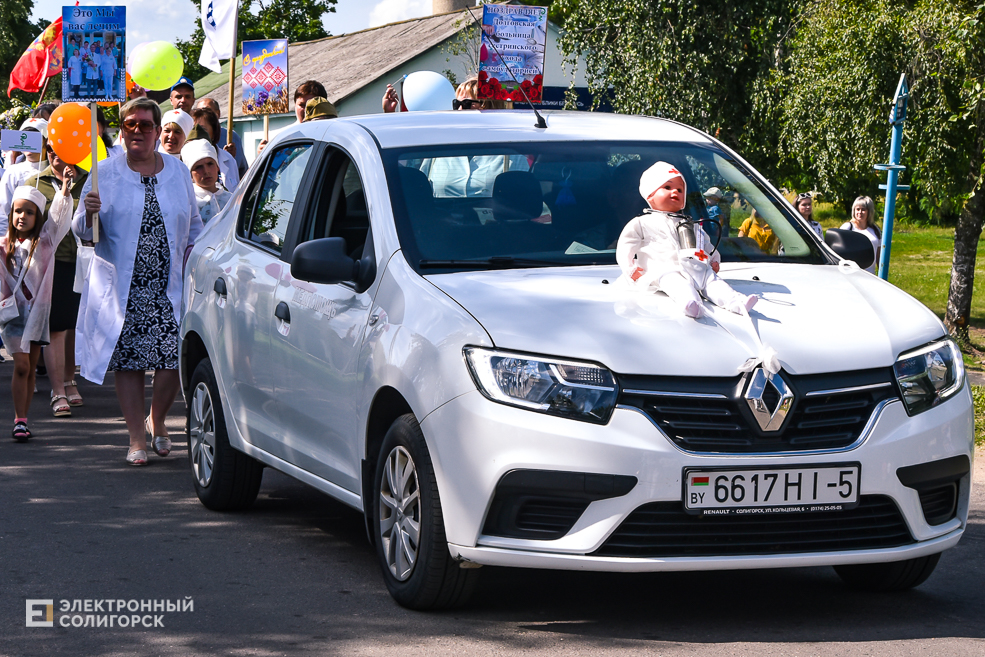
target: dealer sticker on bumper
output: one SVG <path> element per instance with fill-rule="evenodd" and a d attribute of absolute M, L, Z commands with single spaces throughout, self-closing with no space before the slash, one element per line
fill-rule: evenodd
<path fill-rule="evenodd" d="M 684 469 L 684 506 L 687 513 L 707 515 L 765 515 L 769 514 L 847 510 L 857 505 L 860 471 L 858 462 L 810 467 L 727 469 Z"/>

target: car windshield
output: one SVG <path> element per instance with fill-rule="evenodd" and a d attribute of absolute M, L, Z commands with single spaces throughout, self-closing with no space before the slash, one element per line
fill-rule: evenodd
<path fill-rule="evenodd" d="M 421 273 L 490 268 L 614 264 L 616 243 L 624 226 L 647 207 L 638 190 L 640 174 L 657 160 L 668 161 L 683 173 L 687 187 L 687 204 L 683 212 L 699 222 L 719 248 L 723 261 L 828 263 L 809 227 L 797 220 L 783 202 L 726 153 L 716 148 L 700 144 L 645 142 L 526 142 L 509 145 L 481 144 L 384 150 L 383 154 L 398 234 L 408 262 Z"/>

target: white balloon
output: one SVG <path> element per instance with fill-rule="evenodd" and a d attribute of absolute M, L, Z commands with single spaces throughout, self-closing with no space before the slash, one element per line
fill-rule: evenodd
<path fill-rule="evenodd" d="M 455 97 L 455 90 L 450 81 L 438 73 L 431 71 L 418 71 L 408 75 L 403 82 L 403 100 L 409 111 L 451 110 L 453 101 Z"/>

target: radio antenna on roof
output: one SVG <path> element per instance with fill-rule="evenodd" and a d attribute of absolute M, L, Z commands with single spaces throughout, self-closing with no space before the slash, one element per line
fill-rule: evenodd
<path fill-rule="evenodd" d="M 502 58 L 502 54 L 491 38 L 488 43 L 493 49 L 497 55 L 504 64 L 504 66 L 517 86 L 526 101 L 532 109 L 536 117 L 535 128 L 545 129 L 548 127 L 544 118 L 530 100 L 529 97 L 513 73 L 508 62 Z M 478 28 L 480 41 L 483 30 L 481 24 L 472 12 L 472 8 L 468 8 L 467 11 Z"/>

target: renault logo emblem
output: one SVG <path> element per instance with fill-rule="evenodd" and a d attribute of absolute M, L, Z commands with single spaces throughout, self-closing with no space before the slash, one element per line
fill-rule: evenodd
<path fill-rule="evenodd" d="M 780 429 L 793 404 L 794 396 L 780 374 L 771 374 L 760 367 L 753 371 L 745 396 L 747 402 L 762 431 L 776 431 Z"/>

